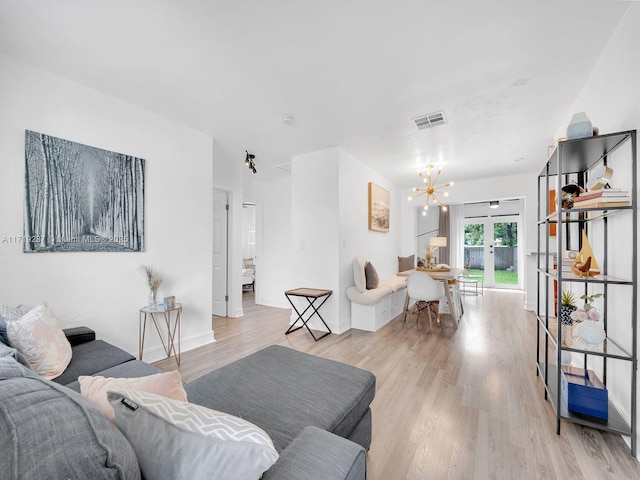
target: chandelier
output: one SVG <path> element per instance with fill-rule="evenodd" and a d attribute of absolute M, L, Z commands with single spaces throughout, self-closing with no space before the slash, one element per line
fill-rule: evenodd
<path fill-rule="evenodd" d="M 434 165 L 428 165 L 426 168 L 427 173 L 425 178 L 421 169 L 417 171 L 418 176 L 422 178 L 422 181 L 425 186 L 424 188 L 416 187 L 413 188 L 413 192 L 421 192 L 409 197 L 408 200 L 412 201 L 416 198 L 422 195 L 426 195 L 425 203 L 422 214 L 425 216 L 429 207 L 430 203 L 440 206 L 445 212 L 447 208 L 441 197 L 448 197 L 449 193 L 448 191 L 440 191 L 453 185 L 453 181 L 442 185 L 435 185 L 443 168 L 439 168 L 433 177 L 431 171 L 435 168 Z"/>

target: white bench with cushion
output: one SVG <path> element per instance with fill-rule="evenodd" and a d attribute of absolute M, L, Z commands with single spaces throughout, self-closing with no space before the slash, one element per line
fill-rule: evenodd
<path fill-rule="evenodd" d="M 347 288 L 346 294 L 351 302 L 351 328 L 375 332 L 404 311 L 407 288 L 406 278 L 395 276 L 377 282 L 377 273 L 371 262 L 366 262 L 359 257 L 355 257 L 353 266 L 355 286 Z"/>

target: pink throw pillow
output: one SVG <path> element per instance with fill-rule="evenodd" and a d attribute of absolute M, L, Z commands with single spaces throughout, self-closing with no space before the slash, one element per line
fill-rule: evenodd
<path fill-rule="evenodd" d="M 130 390 L 138 390 L 159 395 L 176 400 L 186 402 L 187 400 L 187 395 L 182 385 L 181 377 L 179 371 L 172 371 L 173 372 L 160 373 L 138 378 L 112 378 L 100 376 L 80 376 L 78 380 L 81 390 L 81 394 L 89 399 L 108 417 L 111 422 L 115 422 L 115 416 L 113 408 L 107 400 L 107 391 Z"/>
<path fill-rule="evenodd" d="M 36 373 L 46 379 L 51 380 L 61 375 L 70 363 L 72 356 L 72 348 L 50 307 L 45 302 L 34 307 L 20 318 L 7 320 L 7 335 L 11 346 L 24 355 Z"/>

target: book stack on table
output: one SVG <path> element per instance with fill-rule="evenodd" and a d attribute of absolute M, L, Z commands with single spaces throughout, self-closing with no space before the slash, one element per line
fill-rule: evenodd
<path fill-rule="evenodd" d="M 573 208 L 602 208 L 627 206 L 631 205 L 631 199 L 628 191 L 617 188 L 612 188 L 608 189 L 603 189 L 584 193 L 574 198 Z"/>

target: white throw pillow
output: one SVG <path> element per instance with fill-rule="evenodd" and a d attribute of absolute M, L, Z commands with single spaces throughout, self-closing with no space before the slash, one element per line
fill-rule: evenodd
<path fill-rule="evenodd" d="M 366 263 L 360 256 L 355 256 L 353 264 L 353 274 L 354 278 L 355 286 L 360 292 L 364 292 L 366 289 L 366 282 L 365 267 Z"/>
<path fill-rule="evenodd" d="M 182 385 L 181 376 L 179 371 L 173 371 L 162 373 L 154 374 L 142 377 L 132 378 L 114 378 L 99 376 L 79 376 L 78 379 L 81 394 L 92 401 L 109 419 L 113 423 L 115 422 L 114 411 L 107 399 L 107 392 L 117 390 L 139 390 L 164 396 L 165 397 L 181 401 L 187 401 L 187 395 Z"/>
<path fill-rule="evenodd" d="M 115 423 L 127 438 L 135 450 L 144 478 L 153 479 L 167 478 L 182 479 L 218 478 L 228 480 L 242 480 L 257 479 L 277 461 L 278 455 L 269 436 L 262 429 L 240 418 L 193 404 L 169 399 L 162 396 L 140 391 L 125 390 L 116 392 L 108 391 L 108 398 L 115 412 Z"/>
<path fill-rule="evenodd" d="M 8 319 L 7 324 L 7 333 L 10 345 L 24 355 L 35 372 L 42 377 L 49 380 L 53 379 L 61 375 L 70 363 L 72 356 L 72 350 L 70 344 L 52 311 L 46 303 L 41 303 L 18 319 Z"/>
<path fill-rule="evenodd" d="M 3 317 L 5 321 L 8 320 L 16 320 L 30 311 L 32 307 L 29 307 L 21 304 L 16 307 L 12 307 L 8 305 L 0 305 L 0 317 Z"/>
<path fill-rule="evenodd" d="M 8 305 L 4 305 L 0 304 L 0 341 L 9 346 L 9 341 L 7 336 L 6 323 L 9 320 L 15 320 L 19 319 L 22 315 L 26 314 L 32 308 L 24 305 L 19 305 L 16 307 L 12 307 Z"/>

